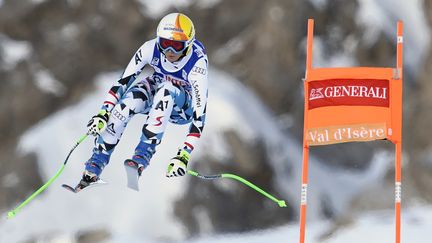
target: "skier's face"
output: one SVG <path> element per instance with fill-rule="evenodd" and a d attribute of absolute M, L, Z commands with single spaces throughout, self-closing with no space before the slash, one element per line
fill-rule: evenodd
<path fill-rule="evenodd" d="M 175 62 L 179 60 L 182 54 L 177 54 L 173 52 L 170 50 L 169 50 L 165 52 L 165 55 L 168 60 L 168 61 L 173 62 Z"/>

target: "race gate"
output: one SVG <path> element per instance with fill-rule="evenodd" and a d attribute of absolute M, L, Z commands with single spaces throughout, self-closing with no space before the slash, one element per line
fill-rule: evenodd
<path fill-rule="evenodd" d="M 300 243 L 305 243 L 308 178 L 308 159 L 310 147 L 348 142 L 363 142 L 377 140 L 387 140 L 395 144 L 395 242 L 400 243 L 401 220 L 400 216 L 401 206 L 401 164 L 402 142 L 402 83 L 403 67 L 402 62 L 403 40 L 403 24 L 400 20 L 397 24 L 397 45 L 396 68 L 354 67 L 332 68 L 313 68 L 312 64 L 313 34 L 314 23 L 313 19 L 308 19 L 306 67 L 304 86 L 305 98 L 304 109 L 303 155 L 300 216 Z"/>

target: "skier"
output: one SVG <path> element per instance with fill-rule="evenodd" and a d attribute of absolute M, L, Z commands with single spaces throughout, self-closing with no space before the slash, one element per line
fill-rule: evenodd
<path fill-rule="evenodd" d="M 166 176 L 169 177 L 185 175 L 190 156 L 202 133 L 205 121 L 208 90 L 207 78 L 208 60 L 204 46 L 195 37 L 195 31 L 193 23 L 186 15 L 179 13 L 171 13 L 162 18 L 157 28 L 157 37 L 144 43 L 131 59 L 120 79 L 110 89 L 99 113 L 91 118 L 88 124 L 90 134 L 97 136 L 92 156 L 85 164 L 85 169 L 81 180 L 75 189 L 78 191 L 91 184 L 97 182 L 102 171 L 109 162 L 110 157 L 119 141 L 125 128 L 132 117 L 136 114 L 147 114 L 147 119 L 142 129 L 142 135 L 131 159 L 127 159 L 124 163 L 127 170 L 132 168 L 136 176 L 136 184 L 143 171 L 147 166 L 161 141 L 168 122 L 176 124 L 190 124 L 189 132 L 179 149 L 176 156 L 172 158 L 168 165 Z M 139 82 L 133 83 L 146 65 L 153 67 L 154 73 Z"/>

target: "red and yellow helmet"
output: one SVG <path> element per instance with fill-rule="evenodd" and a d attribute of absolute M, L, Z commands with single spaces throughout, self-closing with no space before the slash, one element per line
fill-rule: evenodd
<path fill-rule="evenodd" d="M 177 54 L 183 53 L 186 54 L 190 51 L 193 43 L 195 39 L 195 29 L 192 21 L 186 15 L 179 13 L 171 13 L 162 18 L 157 28 L 157 42 L 159 47 L 163 53 L 169 50 Z"/>

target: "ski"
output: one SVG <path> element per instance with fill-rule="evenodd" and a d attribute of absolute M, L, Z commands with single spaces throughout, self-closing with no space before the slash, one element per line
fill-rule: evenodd
<path fill-rule="evenodd" d="M 138 164 L 134 161 L 130 159 L 126 159 L 124 163 L 127 179 L 127 187 L 136 191 L 139 191 L 139 178 L 140 176 Z"/>
<path fill-rule="evenodd" d="M 107 182 L 106 182 L 101 179 L 100 179 L 95 182 L 88 183 L 80 181 L 80 183 L 74 187 L 71 186 L 66 184 L 62 184 L 62 187 L 74 193 L 77 193 L 83 190 L 91 187 L 103 185 L 107 184 Z"/>

